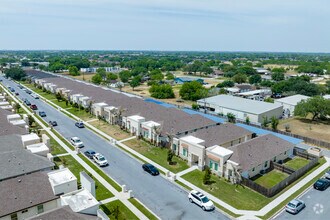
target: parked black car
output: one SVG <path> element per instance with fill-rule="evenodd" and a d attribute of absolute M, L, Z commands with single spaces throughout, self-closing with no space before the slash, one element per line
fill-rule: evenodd
<path fill-rule="evenodd" d="M 49 121 L 49 124 L 53 126 L 57 126 L 57 122 L 55 121 Z"/>
<path fill-rule="evenodd" d="M 314 183 L 313 187 L 318 190 L 323 191 L 327 189 L 330 185 L 330 181 L 327 179 L 323 179 L 323 178 L 318 180 Z"/>
<path fill-rule="evenodd" d="M 46 117 L 46 113 L 43 111 L 39 111 L 39 116 L 42 117 Z"/>
<path fill-rule="evenodd" d="M 154 176 L 157 175 L 159 175 L 159 172 L 157 168 L 151 164 L 143 164 L 142 166 L 143 170 L 149 173 Z"/>
<path fill-rule="evenodd" d="M 32 104 L 28 101 L 30 100 L 25 99 L 24 102 L 27 106 L 30 106 Z"/>
<path fill-rule="evenodd" d="M 94 156 L 96 152 L 92 150 L 88 150 L 83 153 L 88 157 L 88 158 L 93 159 L 93 155 Z"/>

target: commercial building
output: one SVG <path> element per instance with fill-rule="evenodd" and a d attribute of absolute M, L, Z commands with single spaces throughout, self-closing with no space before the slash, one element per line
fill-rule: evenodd
<path fill-rule="evenodd" d="M 303 100 L 306 100 L 311 97 L 303 95 L 298 94 L 298 95 L 289 96 L 284 98 L 277 99 L 276 98 L 274 102 L 283 106 L 284 111 L 284 115 L 288 117 L 293 116 L 295 107 L 297 104 Z"/>
<path fill-rule="evenodd" d="M 183 84 L 187 82 L 197 81 L 198 82 L 202 84 L 204 84 L 204 80 L 200 78 L 186 77 L 178 77 L 174 79 L 174 82 L 177 84 Z"/>
<path fill-rule="evenodd" d="M 247 99 L 228 95 L 219 95 L 208 98 L 198 100 L 197 103 L 200 108 L 205 108 L 209 111 L 217 114 L 226 115 L 229 113 L 235 115 L 236 119 L 240 120 L 245 121 L 248 116 L 250 122 L 259 124 L 263 122 L 265 118 L 269 119 L 272 117 L 280 118 L 283 113 L 283 107 L 279 104 L 270 103 L 252 100 Z"/>

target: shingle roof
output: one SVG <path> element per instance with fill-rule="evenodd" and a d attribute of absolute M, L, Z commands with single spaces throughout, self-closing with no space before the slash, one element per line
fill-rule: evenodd
<path fill-rule="evenodd" d="M 270 160 L 282 153 L 294 147 L 294 144 L 277 137 L 271 134 L 267 134 L 250 140 L 246 142 L 227 148 L 234 152 L 230 159 L 230 160 L 240 164 L 242 170 L 248 170 L 261 164 L 268 160 Z"/>
<path fill-rule="evenodd" d="M 216 145 L 221 145 L 233 140 L 252 134 L 253 133 L 245 129 L 230 123 L 225 123 L 227 124 L 222 124 L 217 126 L 213 126 L 211 127 L 198 130 L 196 132 L 189 134 L 205 141 L 205 144 L 202 144 L 206 147 L 210 147 Z"/>
<path fill-rule="evenodd" d="M 29 151 L 24 149 L 22 142 L 19 135 L 8 135 L 6 136 L 0 136 L 0 166 L 1 170 L 0 175 L 0 180 L 2 180 L 18 176 L 29 173 L 35 172 L 49 168 L 53 168 L 54 164 L 44 157 L 33 154 Z"/>
<path fill-rule="evenodd" d="M 0 196 L 1 200 L 0 211 L 0 217 L 2 217 L 18 211 L 26 209 L 58 198 L 58 196 L 55 196 L 49 182 L 47 174 L 42 172 L 38 172 L 32 174 L 21 176 L 3 181 L 0 181 Z"/>
<path fill-rule="evenodd" d="M 151 120 L 162 124 L 162 134 L 171 133 L 176 133 L 180 131 L 184 131 L 216 124 L 215 122 L 199 115 L 190 115 L 180 110 L 173 108 L 165 108 L 154 103 L 147 102 L 142 99 L 134 97 L 130 97 L 124 94 L 115 92 L 90 85 L 86 85 L 81 82 L 69 79 L 65 80 L 61 77 L 34 70 L 28 70 L 26 74 L 40 78 L 44 78 L 48 82 L 52 82 L 60 87 L 64 87 L 72 90 L 72 94 L 79 93 L 89 97 L 96 103 L 101 102 L 106 102 L 109 106 L 113 106 L 124 109 L 123 116 L 139 115 L 145 117 L 146 121 Z"/>
<path fill-rule="evenodd" d="M 1 109 L 0 110 L 0 136 L 14 134 L 25 134 L 27 133 L 26 129 L 18 126 L 16 126 L 12 124 L 7 121 L 7 115 L 13 114 L 11 112 Z"/>
<path fill-rule="evenodd" d="M 62 207 L 46 212 L 43 213 L 37 216 L 31 217 L 33 218 L 29 218 L 26 220 L 97 220 L 102 219 L 95 216 L 73 212 L 70 206 L 62 206 Z"/>

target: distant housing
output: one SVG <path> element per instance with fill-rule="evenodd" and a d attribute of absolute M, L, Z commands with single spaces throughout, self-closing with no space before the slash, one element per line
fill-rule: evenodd
<path fill-rule="evenodd" d="M 188 82 L 196 81 L 202 84 L 204 84 L 204 80 L 200 78 L 184 77 L 178 77 L 174 79 L 175 83 L 178 84 L 182 84 Z"/>
<path fill-rule="evenodd" d="M 112 72 L 114 73 L 122 71 L 123 69 L 119 67 L 91 67 L 89 68 L 80 68 L 80 72 L 89 73 L 96 73 L 97 69 L 102 68 L 103 68 L 107 71 L 105 72 Z"/>

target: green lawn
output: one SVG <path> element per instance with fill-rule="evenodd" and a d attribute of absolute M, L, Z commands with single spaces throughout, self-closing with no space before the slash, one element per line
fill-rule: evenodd
<path fill-rule="evenodd" d="M 268 198 L 244 186 L 237 186 L 230 183 L 225 180 L 214 175 L 211 176 L 211 180 L 212 184 L 208 185 L 204 185 L 202 181 L 203 179 L 204 173 L 198 170 L 195 170 L 191 172 L 182 176 L 186 180 L 206 191 L 227 203 L 234 207 L 238 209 L 249 210 L 259 210 L 273 199 Z"/>
<path fill-rule="evenodd" d="M 292 168 L 292 169 L 297 170 L 303 167 L 309 163 L 310 161 L 304 158 L 297 156 L 294 157 L 294 158 L 290 160 L 285 163 L 285 166 Z"/>
<path fill-rule="evenodd" d="M 50 139 L 50 144 L 51 148 L 50 150 L 52 154 L 52 155 L 61 154 L 67 153 L 67 151 L 63 148 L 61 147 L 59 143 L 55 141 L 55 139 L 50 136 L 45 130 L 43 130 L 39 133 L 44 134 L 46 134 Z"/>
<path fill-rule="evenodd" d="M 150 220 L 156 220 L 159 219 L 155 216 L 147 209 L 137 200 L 134 198 L 129 199 L 129 201 L 137 208 Z"/>
<path fill-rule="evenodd" d="M 178 157 L 174 156 L 173 159 L 174 165 L 169 165 L 167 161 L 167 157 L 168 149 L 164 148 L 156 147 L 142 140 L 133 139 L 128 141 L 123 142 L 123 145 L 124 144 L 148 158 L 167 169 L 174 173 L 175 173 L 179 172 L 188 168 L 187 162 Z"/>
<path fill-rule="evenodd" d="M 80 110 L 75 108 L 70 108 L 72 109 L 67 109 L 67 111 L 82 119 L 83 120 L 89 120 L 97 118 L 84 110 Z"/>
<path fill-rule="evenodd" d="M 77 177 L 78 181 L 78 185 L 80 185 L 80 172 L 83 171 L 84 171 L 93 178 L 95 182 L 96 192 L 96 198 L 98 201 L 113 197 L 114 195 L 104 186 L 97 180 L 87 171 L 70 155 L 67 156 L 57 157 L 54 158 L 54 162 L 56 163 L 57 167 L 62 164 L 66 165 L 64 166 L 68 168 L 69 168 L 72 173 Z"/>
<path fill-rule="evenodd" d="M 110 219 L 127 220 L 131 220 L 136 219 L 138 220 L 137 216 L 133 215 L 135 214 L 129 210 L 121 201 L 117 200 L 106 204 L 100 205 L 100 208 L 105 212 L 103 213 L 107 214 Z"/>
<path fill-rule="evenodd" d="M 286 179 L 289 175 L 288 174 L 275 169 L 271 171 L 264 175 L 263 175 L 253 181 L 256 182 L 258 184 L 267 188 L 271 188 L 282 181 L 282 180 Z"/>
<path fill-rule="evenodd" d="M 111 185 L 119 192 L 123 191 L 122 190 L 122 187 L 119 185 L 114 181 L 98 167 L 88 159 L 82 154 L 79 154 L 80 159 L 81 158 L 93 169 L 101 176 Z"/>

